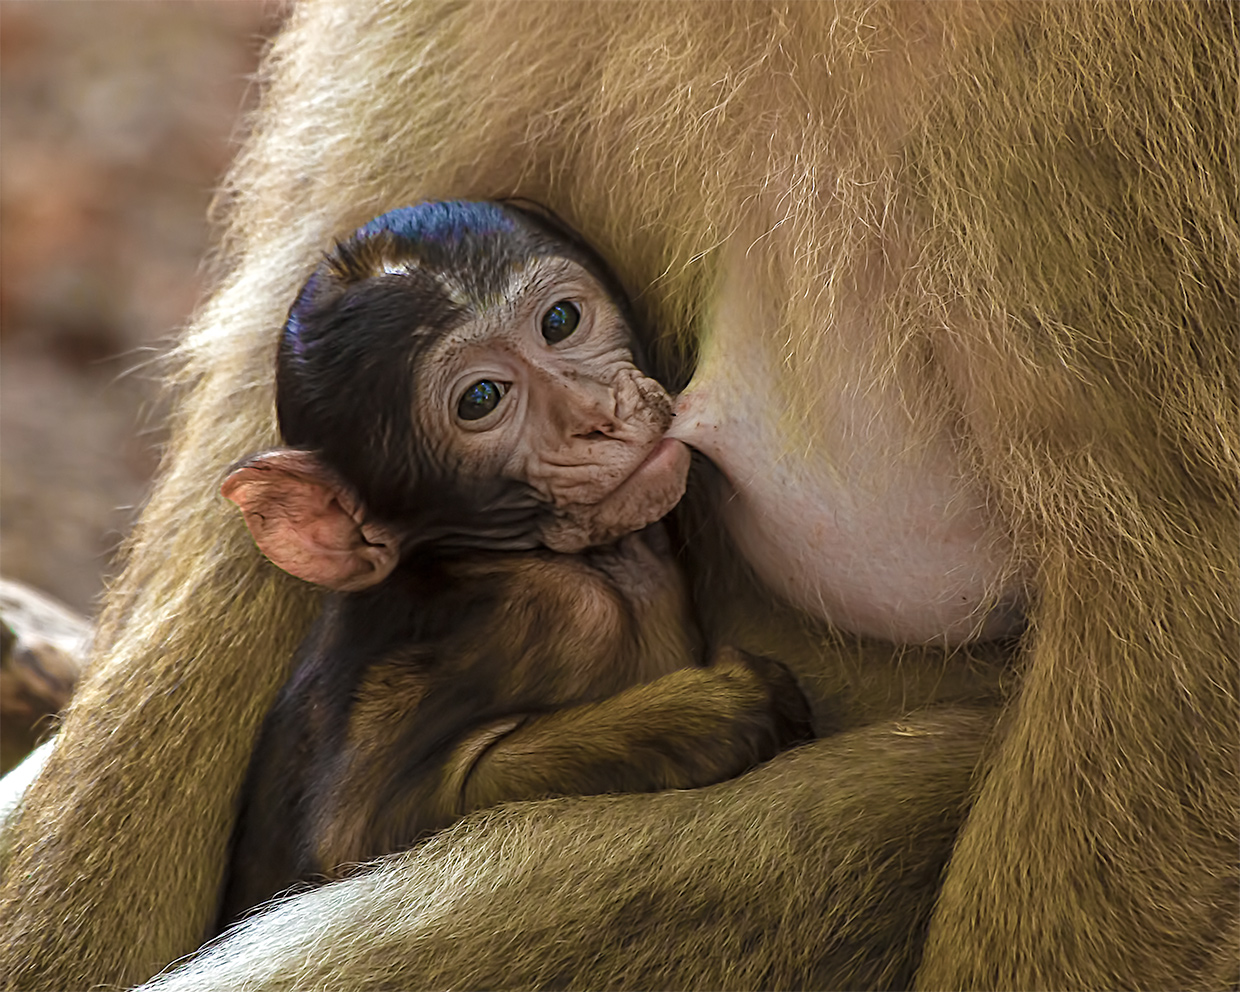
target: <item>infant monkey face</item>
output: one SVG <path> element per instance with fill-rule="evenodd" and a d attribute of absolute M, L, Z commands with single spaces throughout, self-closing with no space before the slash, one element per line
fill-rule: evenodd
<path fill-rule="evenodd" d="M 561 257 L 538 257 L 512 271 L 506 290 L 447 333 L 423 363 L 415 394 L 432 399 L 420 408 L 425 436 L 445 438 L 442 457 L 451 475 L 463 480 L 501 477 L 526 483 L 550 512 L 540 539 L 555 551 L 572 552 L 630 533 L 665 515 L 683 495 L 690 455 L 682 443 L 663 438 L 672 420 L 672 402 L 661 386 L 636 367 L 633 356 L 633 332 L 605 288 L 577 262 Z"/>

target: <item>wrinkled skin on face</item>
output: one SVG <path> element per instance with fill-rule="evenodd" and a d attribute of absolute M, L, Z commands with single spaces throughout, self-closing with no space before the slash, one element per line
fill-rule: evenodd
<path fill-rule="evenodd" d="M 663 437 L 672 420 L 672 403 L 662 387 L 636 367 L 631 349 L 632 332 L 606 292 L 579 264 L 564 258 L 540 258 L 514 273 L 512 285 L 501 301 L 448 333 L 422 364 L 415 393 L 422 398 L 414 414 L 427 437 L 443 439 L 443 453 L 450 475 L 462 480 L 499 477 L 528 484 L 551 515 L 540 527 L 539 541 L 557 552 L 572 553 L 613 540 L 662 518 L 683 496 L 690 455 L 684 444 Z M 467 419 L 460 414 L 462 398 L 481 383 L 493 385 L 501 397 L 487 415 Z M 543 326 L 549 312 L 566 304 L 577 313 L 576 327 L 561 340 L 549 340 Z"/>

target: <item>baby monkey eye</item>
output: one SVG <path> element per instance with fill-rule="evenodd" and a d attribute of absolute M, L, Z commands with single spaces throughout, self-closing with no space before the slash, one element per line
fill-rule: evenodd
<path fill-rule="evenodd" d="M 541 323 L 541 330 L 544 337 L 549 343 L 557 343 L 570 336 L 577 327 L 580 320 L 580 308 L 570 300 L 562 300 L 557 302 L 543 315 Z"/>
<path fill-rule="evenodd" d="M 460 399 L 457 409 L 458 416 L 463 420 L 469 421 L 481 419 L 494 411 L 503 395 L 503 388 L 497 383 L 490 380 L 481 380 L 471 385 Z"/>

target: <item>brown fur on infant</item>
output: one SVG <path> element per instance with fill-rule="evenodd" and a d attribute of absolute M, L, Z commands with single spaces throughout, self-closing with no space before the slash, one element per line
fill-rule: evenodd
<path fill-rule="evenodd" d="M 683 493 L 688 456 L 682 443 L 664 439 L 672 405 L 662 387 L 640 369 L 627 305 L 599 258 L 551 218 L 509 204 L 428 203 L 387 213 L 339 244 L 311 277 L 290 312 L 279 348 L 277 410 L 287 447 L 258 453 L 235 467 L 223 484 L 267 558 L 290 573 L 335 591 L 300 651 L 298 665 L 263 727 L 246 788 L 221 923 L 301 880 L 331 877 L 344 867 L 403 849 L 473 810 L 506 801 L 564 795 L 696 787 L 731 777 L 812 734 L 806 702 L 783 667 L 727 647 L 713 650 L 706 665 L 681 574 L 659 520 Z"/>

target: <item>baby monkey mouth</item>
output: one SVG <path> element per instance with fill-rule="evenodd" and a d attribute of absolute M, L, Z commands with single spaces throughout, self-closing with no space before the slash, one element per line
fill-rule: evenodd
<path fill-rule="evenodd" d="M 543 540 L 548 548 L 563 553 L 576 553 L 586 548 L 609 543 L 627 534 L 645 527 L 666 515 L 684 494 L 690 462 L 690 449 L 680 441 L 665 437 L 660 440 L 641 463 L 608 495 L 595 504 L 567 506 L 557 511 L 555 519 L 544 529 Z"/>

